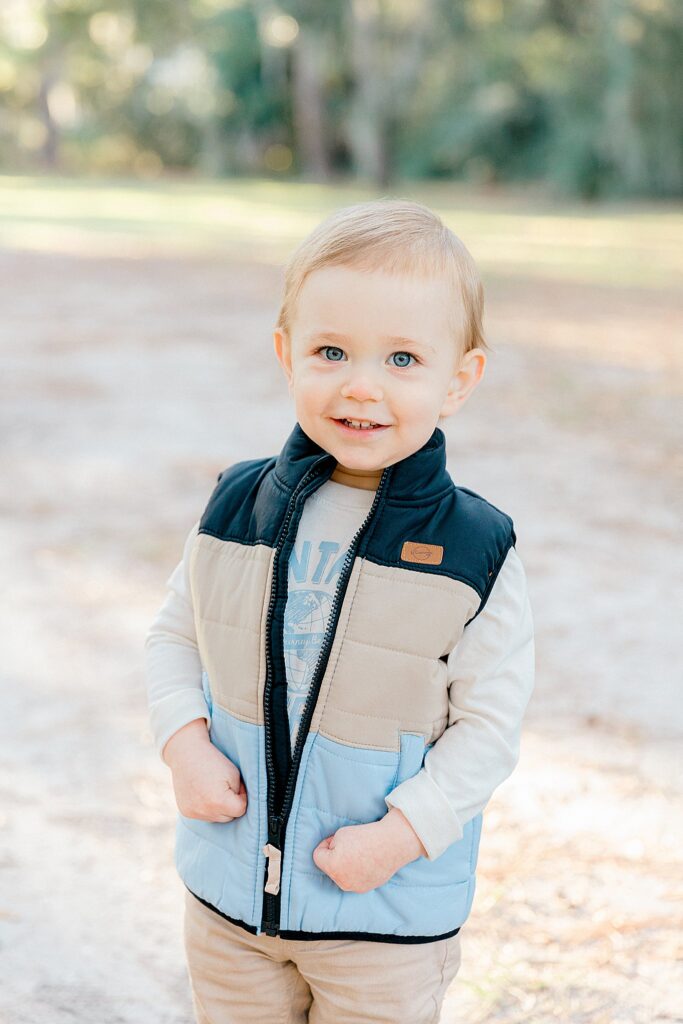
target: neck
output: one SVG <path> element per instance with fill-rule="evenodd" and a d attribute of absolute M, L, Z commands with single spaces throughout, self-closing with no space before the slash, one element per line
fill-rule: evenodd
<path fill-rule="evenodd" d="M 332 480 L 348 486 L 371 490 L 376 490 L 382 474 L 382 470 L 352 470 L 337 464 L 330 478 Z"/>

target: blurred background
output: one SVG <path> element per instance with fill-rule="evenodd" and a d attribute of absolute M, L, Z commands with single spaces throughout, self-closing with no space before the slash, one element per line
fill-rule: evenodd
<path fill-rule="evenodd" d="M 153 180 L 168 172 L 210 175 L 263 174 L 280 179 L 304 176 L 323 182 L 348 173 L 386 186 L 398 176 L 489 183 L 542 179 L 565 193 L 589 198 L 619 195 L 679 197 L 683 186 L 683 67 L 683 12 L 677 0 L 333 0 L 323 4 L 302 0 L 274 4 L 266 0 L 113 0 L 2 0 L 0 54 L 2 168 L 28 172 L 41 168 L 74 174 L 125 173 Z"/>
<path fill-rule="evenodd" d="M 218 472 L 237 460 L 275 454 L 291 431 L 295 416 L 271 343 L 285 260 L 294 246 L 332 209 L 377 195 L 412 197 L 433 207 L 470 248 L 484 278 L 489 359 L 484 382 L 460 413 L 445 423 L 451 475 L 513 515 L 537 629 L 537 683 L 525 724 L 520 764 L 485 810 L 475 903 L 463 933 L 463 965 L 446 998 L 442 1022 L 625 1024 L 683 1022 L 683 756 L 683 709 L 680 635 L 683 394 L 683 7 L 678 0 L 336 0 L 325 3 L 211 0 L 3 0 L 0 9 L 0 518 L 2 682 L 0 701 L 0 1018 L 11 1024 L 192 1024 L 181 936 L 183 888 L 173 866 L 174 802 L 169 772 L 154 749 L 147 722 L 143 642 L 187 533 L 207 502 Z"/>

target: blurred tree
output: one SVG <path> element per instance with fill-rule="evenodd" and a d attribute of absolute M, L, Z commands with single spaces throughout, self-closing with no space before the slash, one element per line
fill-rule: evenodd
<path fill-rule="evenodd" d="M 324 5 L 311 0 L 288 0 L 283 6 L 285 31 L 288 26 L 291 32 L 292 108 L 293 130 L 292 145 L 296 152 L 297 168 L 305 179 L 326 180 L 331 174 L 329 115 L 327 104 L 330 78 L 333 71 L 335 44 L 340 39 L 343 3 L 333 0 Z"/>
<path fill-rule="evenodd" d="M 325 180 L 342 171 L 386 187 L 393 179 L 451 177 L 481 182 L 546 181 L 565 192 L 589 198 L 604 195 L 680 195 L 683 190 L 683 4 L 678 0 L 406 0 L 138 0 L 4 0 L 0 10 L 0 165 L 8 169 L 88 169 L 154 175 L 168 168 L 213 175 L 264 173 Z"/>
<path fill-rule="evenodd" d="M 353 76 L 353 88 L 348 116 L 348 130 L 354 168 L 361 177 L 375 182 L 383 187 L 390 183 L 400 169 L 397 147 L 401 124 L 409 116 L 410 102 L 430 57 L 430 48 L 434 45 L 437 29 L 434 0 L 349 0 L 346 26 L 350 65 Z"/>

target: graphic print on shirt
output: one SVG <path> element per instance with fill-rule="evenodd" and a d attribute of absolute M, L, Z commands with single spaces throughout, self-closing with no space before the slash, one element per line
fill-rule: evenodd
<path fill-rule="evenodd" d="M 290 728 L 290 742 L 293 750 L 305 703 L 329 619 L 338 579 L 348 548 L 340 552 L 340 544 L 333 541 L 320 541 L 315 551 L 311 540 L 306 540 L 291 552 L 289 563 L 288 595 L 284 618 L 283 645 L 288 684 L 287 708 Z"/>

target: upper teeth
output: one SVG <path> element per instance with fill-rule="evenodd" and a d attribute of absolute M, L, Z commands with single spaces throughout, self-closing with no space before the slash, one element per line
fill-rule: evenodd
<path fill-rule="evenodd" d="M 353 420 L 345 419 L 344 422 L 356 428 L 360 428 L 372 426 L 379 426 L 372 421 L 365 421 Z"/>

